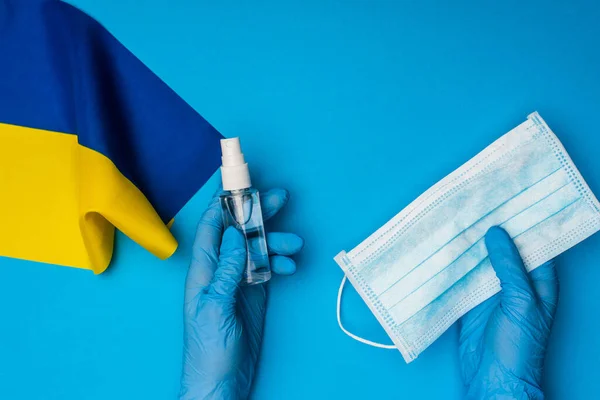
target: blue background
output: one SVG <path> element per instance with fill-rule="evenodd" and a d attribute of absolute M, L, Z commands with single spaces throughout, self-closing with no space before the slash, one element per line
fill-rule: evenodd
<path fill-rule="evenodd" d="M 594 191 L 600 194 L 600 131 L 594 118 L 600 110 L 600 4 L 596 2 L 473 2 L 291 1 L 75 0 L 71 3 L 89 12 L 227 137 L 240 135 L 258 188 L 281 186 L 292 191 L 291 204 L 271 226 L 300 233 L 307 242 L 295 277 L 272 279 L 264 346 L 253 398 L 262 399 L 378 398 L 457 399 L 464 393 L 457 366 L 456 326 L 408 366 L 397 351 L 369 348 L 341 334 L 335 320 L 335 298 L 342 273 L 331 258 L 344 248 L 348 251 L 417 196 L 537 109 L 558 135 Z M 195 225 L 218 179 L 213 179 L 177 216 L 174 231 L 181 243 L 177 254 L 168 261 L 159 261 L 119 234 L 114 261 L 108 272 L 96 277 L 91 272 L 6 259 L 0 259 L 0 397 L 47 399 L 169 399 L 178 393 L 181 357 L 183 286 Z M 599 234 L 560 256 L 561 299 L 547 359 L 545 386 L 549 399 L 588 399 L 600 392 L 597 368 L 600 352 Z M 349 328 L 370 339 L 389 340 L 352 288 L 347 289 L 343 311 Z"/>

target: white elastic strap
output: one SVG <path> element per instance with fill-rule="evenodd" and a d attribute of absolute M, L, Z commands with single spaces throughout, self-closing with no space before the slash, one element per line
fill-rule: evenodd
<path fill-rule="evenodd" d="M 341 299 L 343 291 L 344 286 L 348 277 L 344 276 L 342 280 L 338 291 L 337 304 L 337 318 L 338 324 L 340 328 L 345 334 L 354 339 L 362 343 L 375 347 L 387 349 L 396 349 L 395 345 L 390 345 L 382 344 L 365 339 L 358 336 L 352 333 L 345 329 L 341 321 Z"/>

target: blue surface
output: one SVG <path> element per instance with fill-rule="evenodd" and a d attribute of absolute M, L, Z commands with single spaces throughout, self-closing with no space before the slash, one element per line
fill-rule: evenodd
<path fill-rule="evenodd" d="M 145 1 L 142 8 L 138 0 L 77 0 L 72 2 L 92 14 L 225 136 L 240 135 L 258 187 L 285 186 L 292 192 L 291 204 L 273 226 L 301 232 L 307 243 L 296 277 L 272 280 L 265 341 L 254 397 L 258 399 L 460 398 L 463 391 L 457 367 L 456 330 L 452 329 L 409 366 L 396 351 L 371 348 L 350 340 L 338 330 L 335 318 L 335 296 L 342 273 L 331 258 L 341 249 L 350 249 L 422 192 L 537 109 L 560 138 L 594 191 L 600 195 L 600 130 L 594 120 L 600 110 L 600 4 L 593 2 L 501 2 L 483 7 L 447 3 L 350 1 L 254 2 Z M 97 277 L 89 272 L 5 259 L 0 260 L 0 295 L 3 326 L 0 330 L 0 397 L 47 399 L 169 399 L 177 394 L 181 354 L 183 282 L 195 224 L 215 183 L 215 179 L 179 214 L 174 229 L 182 244 L 174 257 L 162 263 L 120 235 L 116 260 L 107 273 Z M 600 352 L 600 290 L 600 235 L 596 235 L 560 257 L 561 300 L 547 360 L 546 388 L 549 399 L 587 399 L 600 391 L 596 370 Z M 385 341 L 385 334 L 351 288 L 343 304 L 348 327 L 369 338 Z"/>

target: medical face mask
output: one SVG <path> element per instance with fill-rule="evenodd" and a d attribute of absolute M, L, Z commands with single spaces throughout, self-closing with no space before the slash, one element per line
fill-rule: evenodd
<path fill-rule="evenodd" d="M 600 230 L 600 205 L 557 138 L 538 114 L 534 113 L 523 123 L 500 138 L 464 165 L 440 181 L 351 251 L 338 254 L 335 259 L 345 274 L 338 295 L 338 321 L 342 330 L 357 340 L 379 347 L 397 348 L 407 362 L 412 361 L 459 318 L 474 307 L 502 289 L 489 260 L 483 237 L 489 228 L 496 225 L 505 229 L 513 239 L 523 259 L 525 267 L 530 271 Z M 391 338 L 395 346 L 382 345 L 357 337 L 343 328 L 340 318 L 340 300 L 346 277 L 348 278 Z"/>

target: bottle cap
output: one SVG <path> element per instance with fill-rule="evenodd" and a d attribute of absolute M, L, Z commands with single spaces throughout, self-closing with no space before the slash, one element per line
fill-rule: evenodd
<path fill-rule="evenodd" d="M 241 151 L 240 141 L 238 137 L 227 139 L 221 139 L 222 161 L 221 171 L 222 177 L 223 189 L 228 191 L 244 189 L 251 187 L 248 165 L 245 161 L 243 153 Z"/>

